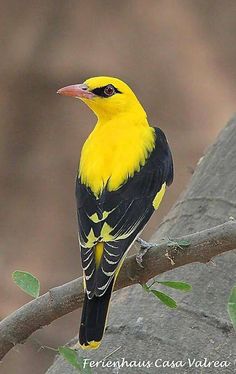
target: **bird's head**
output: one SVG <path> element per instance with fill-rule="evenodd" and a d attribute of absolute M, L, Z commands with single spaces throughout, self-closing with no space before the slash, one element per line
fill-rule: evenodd
<path fill-rule="evenodd" d="M 141 115 L 146 117 L 146 113 L 133 92 L 127 84 L 117 78 L 101 76 L 102 77 L 94 77 L 86 80 L 84 83 L 67 86 L 58 90 L 57 93 L 61 95 L 77 98 L 83 101 L 95 114 L 100 119 L 110 120 L 114 116 L 134 113 L 137 115 Z"/>

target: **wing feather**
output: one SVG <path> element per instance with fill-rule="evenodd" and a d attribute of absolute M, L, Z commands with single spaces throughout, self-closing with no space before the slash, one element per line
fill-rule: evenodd
<path fill-rule="evenodd" d="M 85 277 L 86 287 L 89 299 L 94 295 L 100 296 L 104 294 L 111 281 L 116 275 L 125 255 L 133 242 L 142 230 L 154 211 L 153 202 L 158 192 L 161 191 L 163 184 L 170 185 L 173 179 L 173 164 L 170 150 L 164 134 L 160 129 L 155 128 L 156 139 L 155 143 L 155 147 L 148 157 L 144 166 L 130 178 L 116 191 L 108 191 L 105 187 L 103 192 L 99 198 L 95 197 L 90 189 L 81 183 L 80 179 L 77 178 L 76 188 L 77 206 L 82 265 Z M 99 264 L 96 264 L 95 257 L 96 244 L 103 241 L 103 252 Z"/>

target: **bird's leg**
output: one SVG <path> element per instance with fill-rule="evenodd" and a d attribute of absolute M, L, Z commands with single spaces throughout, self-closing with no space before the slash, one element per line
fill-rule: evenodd
<path fill-rule="evenodd" d="M 144 256 L 151 247 L 153 247 L 153 244 L 146 241 L 140 238 L 137 238 L 136 241 L 140 246 L 140 249 L 136 256 L 136 260 L 138 264 L 141 268 L 143 268 L 142 261 Z"/>

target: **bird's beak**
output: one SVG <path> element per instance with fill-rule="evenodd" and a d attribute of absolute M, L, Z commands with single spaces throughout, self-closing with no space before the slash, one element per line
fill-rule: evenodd
<path fill-rule="evenodd" d="M 95 96 L 92 92 L 88 90 L 88 86 L 85 84 L 76 84 L 74 85 L 70 85 L 62 88 L 57 91 L 57 93 L 64 96 L 68 96 L 83 99 L 90 99 L 94 97 Z"/>

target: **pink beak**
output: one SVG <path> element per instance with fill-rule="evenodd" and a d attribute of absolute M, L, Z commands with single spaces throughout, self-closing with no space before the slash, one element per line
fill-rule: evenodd
<path fill-rule="evenodd" d="M 57 93 L 64 96 L 68 96 L 78 98 L 90 99 L 94 97 L 95 95 L 91 92 L 88 90 L 88 86 L 85 84 L 76 84 L 74 85 L 70 85 L 62 88 L 57 91 Z"/>

